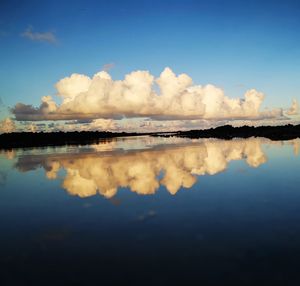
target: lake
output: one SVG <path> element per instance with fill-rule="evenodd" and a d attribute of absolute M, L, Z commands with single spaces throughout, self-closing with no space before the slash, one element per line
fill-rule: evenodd
<path fill-rule="evenodd" d="M 267 283 L 271 285 L 299 285 L 300 279 L 298 267 L 300 260 L 300 159 L 299 152 L 300 140 L 276 141 L 260 138 L 238 139 L 229 140 L 169 138 L 141 136 L 106 140 L 93 145 L 21 149 L 0 152 L 0 249 L 0 285 L 132 285 L 185 285 L 189 284 L 206 285 L 251 285 Z"/>

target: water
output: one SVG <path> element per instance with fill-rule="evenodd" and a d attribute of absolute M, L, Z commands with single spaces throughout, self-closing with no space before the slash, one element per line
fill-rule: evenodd
<path fill-rule="evenodd" d="M 183 285 L 187 284 L 222 285 L 226 284 L 249 285 L 268 283 L 272 285 L 299 285 L 298 267 L 300 259 L 300 211 L 299 140 L 274 142 L 266 139 L 255 138 L 226 141 L 213 139 L 195 140 L 176 138 L 132 137 L 100 143 L 96 145 L 2 151 L 0 155 L 0 261 L 0 285 L 118 285 L 122 284 L 135 285 Z"/>

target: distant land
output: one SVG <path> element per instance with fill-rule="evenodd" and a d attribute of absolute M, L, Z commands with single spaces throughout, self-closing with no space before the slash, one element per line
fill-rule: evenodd
<path fill-rule="evenodd" d="M 0 149 L 24 148 L 29 147 L 59 146 L 68 145 L 86 145 L 112 139 L 117 137 L 138 136 L 148 135 L 168 137 L 173 136 L 191 138 L 213 138 L 229 140 L 235 138 L 264 137 L 273 140 L 289 140 L 297 138 L 300 138 L 300 125 L 269 126 L 251 127 L 247 126 L 237 127 L 233 127 L 228 125 L 203 130 L 199 130 L 164 132 L 145 133 L 107 132 L 93 131 L 71 132 L 57 132 L 45 133 L 41 132 L 37 133 L 27 132 L 19 132 L 0 134 Z"/>
<path fill-rule="evenodd" d="M 5 133 L 0 135 L 0 149 L 24 148 L 29 147 L 59 146 L 68 145 L 85 145 L 90 144 L 97 143 L 101 141 L 111 140 L 113 138 L 120 137 L 148 135 L 148 133 L 131 133 L 121 132 L 95 131 L 83 131 L 79 132 L 75 131 L 73 132 L 19 132 Z"/>
<path fill-rule="evenodd" d="M 173 136 L 191 138 L 215 138 L 229 140 L 227 139 L 238 138 L 261 137 L 267 138 L 273 140 L 289 140 L 294 139 L 300 137 L 300 125 L 292 125 L 288 125 L 280 126 L 265 126 L 253 127 L 247 126 L 237 127 L 233 127 L 230 125 L 226 125 L 214 128 L 202 130 L 178 131 L 172 134 Z M 159 136 L 171 136 L 171 135 L 165 134 Z"/>

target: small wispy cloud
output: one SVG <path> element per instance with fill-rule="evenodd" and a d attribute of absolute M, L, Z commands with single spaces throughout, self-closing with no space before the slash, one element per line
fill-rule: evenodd
<path fill-rule="evenodd" d="M 29 39 L 33 41 L 46 42 L 53 44 L 57 43 L 57 39 L 54 33 L 54 32 L 49 31 L 47 32 L 37 32 L 33 31 L 33 27 L 31 25 L 29 26 L 28 26 L 26 30 L 22 33 L 21 34 L 22 37 Z"/>
<path fill-rule="evenodd" d="M 110 70 L 115 67 L 115 63 L 106 63 L 108 64 L 104 64 L 102 68 L 103 70 L 104 71 L 108 72 Z"/>

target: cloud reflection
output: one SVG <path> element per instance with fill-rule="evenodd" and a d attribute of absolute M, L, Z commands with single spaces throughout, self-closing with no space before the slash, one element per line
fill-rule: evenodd
<path fill-rule="evenodd" d="M 174 195 L 182 188 L 190 188 L 196 183 L 198 176 L 213 175 L 226 170 L 230 162 L 236 160 L 243 160 L 251 167 L 255 168 L 266 162 L 267 158 L 262 149 L 262 144 L 267 143 L 276 145 L 281 143 L 260 138 L 238 139 L 229 141 L 223 140 L 206 140 L 187 141 L 175 138 L 173 144 L 161 144 L 161 139 L 150 138 L 130 139 L 119 142 L 115 141 L 102 143 L 80 151 L 68 153 L 40 154 L 19 156 L 18 160 L 15 166 L 19 171 L 25 171 L 34 170 L 41 167 L 45 170 L 46 178 L 50 180 L 57 180 L 62 178 L 58 174 L 61 169 L 65 171 L 62 180 L 62 186 L 69 194 L 83 198 L 99 194 L 107 198 L 111 198 L 117 194 L 119 188 L 126 188 L 140 195 L 146 195 L 155 194 L 160 187 L 164 187 L 170 194 Z M 293 144 L 295 155 L 299 150 L 299 140 L 293 140 L 287 144 Z M 155 139 L 157 144 L 154 144 Z"/>

